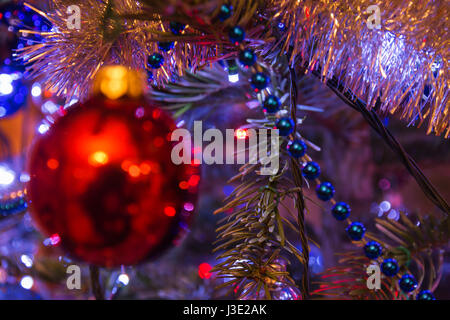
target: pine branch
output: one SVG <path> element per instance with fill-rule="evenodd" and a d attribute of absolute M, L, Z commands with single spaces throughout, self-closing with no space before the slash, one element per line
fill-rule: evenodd
<path fill-rule="evenodd" d="M 448 217 L 437 219 L 431 215 L 424 218 L 418 217 L 417 223 L 413 223 L 405 214 L 401 212 L 399 221 L 380 219 L 376 219 L 376 227 L 380 231 L 379 235 L 367 233 L 367 238 L 378 241 L 384 248 L 381 261 L 386 258 L 393 258 L 397 260 L 401 273 L 414 271 L 420 288 L 434 291 L 439 284 L 443 268 L 442 259 L 444 250 L 447 250 L 450 244 L 450 225 Z M 367 277 L 366 269 L 372 262 L 362 254 L 362 250 L 340 254 L 339 266 L 328 269 L 321 275 L 323 280 L 317 283 L 322 287 L 312 292 L 316 296 L 333 296 L 337 289 L 341 299 L 380 299 L 384 300 L 401 299 L 408 299 L 405 295 L 396 295 L 397 288 L 395 279 L 383 277 L 380 291 L 367 288 L 366 281 Z"/>
<path fill-rule="evenodd" d="M 305 263 L 303 264 L 302 289 L 303 298 L 306 299 L 309 295 L 309 256 L 310 248 L 306 234 L 305 219 L 304 214 L 306 209 L 304 197 L 302 189 L 303 189 L 303 179 L 300 164 L 298 159 L 293 159 L 292 157 L 291 162 L 292 173 L 295 185 L 298 189 L 295 204 L 297 211 L 297 222 L 299 226 L 299 230 L 300 240 L 305 259 Z M 297 108 L 298 95 L 297 88 L 297 79 L 295 71 L 293 68 L 289 68 L 291 84 L 290 85 L 291 109 L 291 118 L 297 120 L 297 114 L 296 116 Z M 297 125 L 294 130 L 294 137 L 297 133 Z"/>
<path fill-rule="evenodd" d="M 196 108 L 198 103 L 205 101 L 214 96 L 218 95 L 235 86 L 228 81 L 227 73 L 216 64 L 211 68 L 193 73 L 186 70 L 183 76 L 179 78 L 177 82 L 172 82 L 161 88 L 154 87 L 151 93 L 151 99 L 161 104 L 161 108 L 169 111 L 175 113 L 177 117 L 192 109 Z M 230 103 L 248 102 L 248 97 L 244 95 L 238 97 L 236 101 L 231 100 Z"/>
<path fill-rule="evenodd" d="M 229 286 L 236 291 L 241 299 L 250 297 L 260 299 L 260 291 L 263 287 L 265 294 L 264 299 L 271 299 L 272 293 L 276 288 L 275 283 L 284 282 L 290 286 L 295 286 L 294 282 L 286 271 L 280 271 L 280 264 L 286 263 L 285 254 L 295 257 L 304 265 L 305 259 L 304 254 L 296 249 L 285 237 L 284 226 L 278 209 L 280 201 L 289 195 L 291 190 L 279 183 L 281 178 L 288 171 L 287 163 L 277 176 L 260 176 L 255 173 L 259 166 L 248 167 L 244 166 L 239 174 L 229 181 L 243 181 L 226 200 L 225 206 L 217 210 L 215 214 L 226 212 L 232 209 L 234 212 L 229 215 L 218 229 L 219 235 L 218 244 L 214 251 L 223 252 L 216 258 L 226 260 L 218 264 L 213 270 L 218 272 L 218 276 L 229 280 L 222 287 Z"/>

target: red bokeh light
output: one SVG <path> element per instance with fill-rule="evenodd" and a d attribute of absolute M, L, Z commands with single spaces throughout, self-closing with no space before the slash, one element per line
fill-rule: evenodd
<path fill-rule="evenodd" d="M 211 271 L 212 267 L 210 264 L 206 263 L 201 263 L 198 268 L 198 273 L 200 278 L 205 279 L 207 279 L 211 278 L 212 274 L 210 271 Z"/>

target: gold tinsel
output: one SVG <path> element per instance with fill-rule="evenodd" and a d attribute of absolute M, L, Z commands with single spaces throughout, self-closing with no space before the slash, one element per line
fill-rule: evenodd
<path fill-rule="evenodd" d="M 447 138 L 450 132 L 450 116 L 448 95 L 450 42 L 448 38 L 449 18 L 449 2 L 444 0 L 418 1 L 391 0 L 377 3 L 371 0 L 272 0 L 273 19 L 284 23 L 286 30 L 281 41 L 285 49 L 292 49 L 292 63 L 301 59 L 303 64 L 307 65 L 307 72 L 320 70 L 323 81 L 333 77 L 338 78 L 343 86 L 351 91 L 366 102 L 369 108 L 373 108 L 380 96 L 381 102 L 378 110 L 392 113 L 399 112 L 401 116 L 412 124 L 428 121 L 428 133 L 434 132 L 438 135 L 444 133 Z M 373 12 L 366 13 L 367 9 L 373 4 L 377 4 L 380 10 L 380 29 L 368 29 L 367 21 Z M 423 92 L 430 93 L 426 97 Z"/>
<path fill-rule="evenodd" d="M 22 30 L 23 33 L 37 33 L 44 38 L 43 42 L 18 50 L 19 56 L 29 63 L 27 70 L 31 77 L 38 77 L 44 75 L 46 88 L 55 92 L 60 96 L 64 96 L 68 102 L 74 98 L 85 99 L 88 95 L 92 80 L 102 65 L 120 64 L 133 69 L 147 69 L 157 84 L 161 85 L 171 80 L 189 67 L 194 70 L 211 58 L 215 57 L 216 48 L 197 44 L 199 40 L 196 34 L 186 37 L 186 42 L 177 45 L 168 53 L 164 53 L 157 49 L 157 41 L 175 41 L 174 36 L 168 36 L 168 23 L 163 23 L 160 16 L 146 13 L 145 19 L 141 19 L 145 5 L 141 2 L 130 0 L 112 0 L 108 1 L 86 0 L 81 1 L 51 0 L 48 13 L 26 4 L 50 21 L 53 27 L 51 32 L 37 32 Z M 81 10 L 81 28 L 77 30 L 68 28 L 67 20 L 69 16 L 67 9 L 69 5 L 78 5 Z M 154 52 L 161 53 L 164 57 L 165 63 L 159 70 L 151 70 L 146 65 L 147 57 Z"/>
<path fill-rule="evenodd" d="M 448 2 L 443 0 L 415 1 L 392 0 L 379 3 L 381 23 L 380 29 L 369 29 L 366 22 L 371 14 L 365 11 L 374 3 L 370 0 L 229 0 L 234 8 L 234 15 L 223 23 L 213 19 L 223 0 L 177 0 L 155 1 L 110 0 L 106 1 L 88 0 L 79 1 L 53 0 L 48 14 L 42 13 L 54 24 L 53 32 L 43 33 L 45 42 L 28 47 L 21 51 L 20 56 L 30 63 L 29 72 L 36 76 L 44 74 L 47 85 L 70 100 L 74 96 L 85 97 L 93 77 L 102 64 L 119 64 L 138 69 L 146 68 L 147 55 L 158 51 L 156 40 L 178 41 L 176 47 L 168 54 L 164 53 L 165 63 L 163 68 L 153 71 L 155 83 L 162 85 L 187 69 L 194 71 L 214 61 L 236 56 L 236 49 L 228 42 L 224 26 L 241 25 L 246 29 L 250 46 L 263 48 L 262 53 L 281 48 L 291 53 L 291 63 L 306 65 L 306 72 L 319 72 L 324 81 L 333 77 L 339 80 L 341 85 L 366 102 L 368 108 L 377 107 L 377 111 L 387 113 L 397 113 L 410 124 L 427 123 L 427 132 L 448 137 L 450 133 L 450 116 L 448 96 L 449 75 Z M 82 29 L 77 31 L 67 29 L 67 7 L 70 3 L 79 5 L 82 13 Z M 173 36 L 168 29 L 168 21 L 179 21 L 189 25 L 183 35 Z M 276 37 L 272 30 L 282 21 L 287 29 Z M 113 17 L 105 15 L 108 3 L 112 5 Z"/>

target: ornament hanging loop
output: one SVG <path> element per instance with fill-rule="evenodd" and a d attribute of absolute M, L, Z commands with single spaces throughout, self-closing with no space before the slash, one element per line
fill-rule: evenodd
<path fill-rule="evenodd" d="M 123 66 L 115 65 L 101 67 L 94 80 L 93 87 L 93 96 L 102 96 L 108 99 L 115 100 L 126 97 L 133 99 L 138 99 L 144 96 L 146 89 L 146 82 L 145 75 L 139 71 L 129 69 Z"/>

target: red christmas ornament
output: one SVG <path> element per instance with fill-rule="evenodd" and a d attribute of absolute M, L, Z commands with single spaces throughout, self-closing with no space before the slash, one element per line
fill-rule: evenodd
<path fill-rule="evenodd" d="M 75 257 L 92 264 L 109 267 L 124 265 L 134 265 L 148 258 L 159 254 L 181 235 L 183 230 L 188 226 L 197 189 L 195 184 L 186 189 L 179 186 L 194 177 L 198 183 L 197 167 L 190 165 L 174 165 L 171 159 L 172 145 L 170 135 L 175 126 L 173 120 L 158 108 L 150 105 L 143 99 L 124 98 L 113 100 L 98 96 L 82 104 L 72 107 L 66 115 L 55 122 L 51 129 L 37 140 L 32 149 L 29 161 L 30 182 L 28 188 L 32 217 L 40 229 L 47 235 L 59 235 L 61 247 Z"/>

